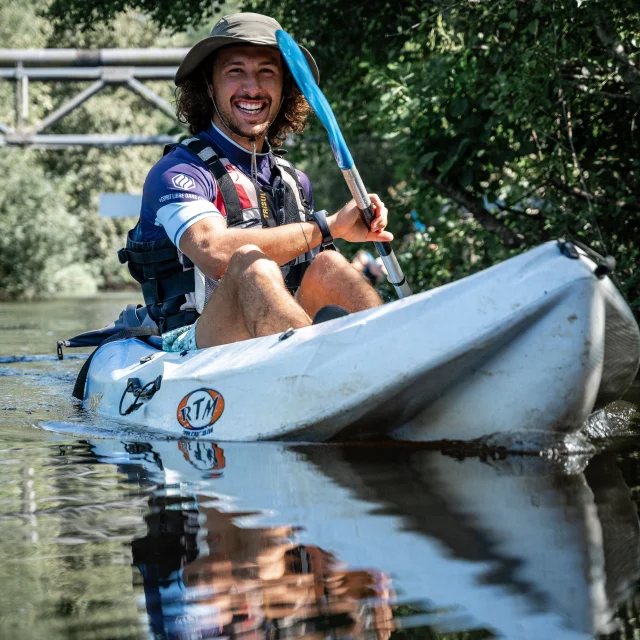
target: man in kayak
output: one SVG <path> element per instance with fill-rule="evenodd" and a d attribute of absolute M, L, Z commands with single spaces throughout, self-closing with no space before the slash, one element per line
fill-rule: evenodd
<path fill-rule="evenodd" d="M 281 27 L 274 19 L 249 12 L 222 17 L 210 34 L 188 52 L 176 75 L 178 117 L 188 124 L 192 138 L 166 151 L 164 157 L 151 169 L 144 186 L 140 219 L 129 235 L 126 249 L 120 251 L 121 262 L 128 262 L 131 273 L 141 283 L 149 314 L 160 327 L 165 351 L 180 351 L 219 345 L 308 326 L 321 308 L 335 304 L 352 313 L 382 304 L 379 295 L 339 252 L 331 250 L 334 237 L 352 242 L 391 241 L 393 237 L 387 230 L 387 209 L 377 195 L 371 194 L 375 217 L 368 230 L 353 199 L 333 215 L 314 210 L 310 180 L 285 159 L 280 148 L 288 134 L 303 132 L 310 109 L 281 58 L 274 32 Z M 317 67 L 309 51 L 303 50 L 317 80 Z"/>

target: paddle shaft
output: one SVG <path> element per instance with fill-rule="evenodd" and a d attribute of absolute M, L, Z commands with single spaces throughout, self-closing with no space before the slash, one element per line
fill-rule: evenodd
<path fill-rule="evenodd" d="M 300 48 L 292 37 L 282 30 L 277 30 L 276 37 L 281 53 L 299 88 L 322 123 L 327 131 L 336 162 L 342 171 L 351 193 L 362 213 L 363 219 L 369 228 L 374 217 L 370 199 L 361 179 L 332 110 L 312 73 L 308 63 Z M 395 288 L 398 296 L 402 298 L 413 294 L 389 243 L 374 243 L 387 271 L 389 281 Z"/>
<path fill-rule="evenodd" d="M 412 291 L 408 284 L 391 246 L 390 242 L 375 242 L 374 244 L 377 251 L 381 257 L 387 273 L 388 280 L 394 287 L 399 298 L 403 298 L 412 295 Z M 354 163 L 350 169 L 342 169 L 343 175 L 353 197 L 362 213 L 365 222 L 369 228 L 374 218 L 374 214 L 369 196 Z"/>

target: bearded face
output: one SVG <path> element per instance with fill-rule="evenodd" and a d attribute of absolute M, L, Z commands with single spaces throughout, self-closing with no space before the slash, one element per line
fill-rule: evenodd
<path fill-rule="evenodd" d="M 273 48 L 256 46 L 230 46 L 222 49 L 217 53 L 212 78 L 213 95 L 218 112 L 214 109 L 213 120 L 217 127 L 230 130 L 232 134 L 243 140 L 235 140 L 244 146 L 249 138 L 261 143 L 265 136 L 270 124 L 275 118 L 281 105 L 283 86 L 283 63 L 279 52 Z"/>

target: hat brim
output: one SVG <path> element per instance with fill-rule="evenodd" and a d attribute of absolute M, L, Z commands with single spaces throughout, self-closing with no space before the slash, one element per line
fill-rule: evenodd
<path fill-rule="evenodd" d="M 279 50 L 277 43 L 254 40 L 249 40 L 242 38 L 230 36 L 211 36 L 202 40 L 192 47 L 186 55 L 176 73 L 175 78 L 175 83 L 177 87 L 183 84 L 202 62 L 211 54 L 222 47 L 234 44 L 241 44 L 259 46 L 265 46 Z M 300 45 L 301 49 L 316 81 L 319 85 L 319 70 L 314 59 L 308 50 Z"/>

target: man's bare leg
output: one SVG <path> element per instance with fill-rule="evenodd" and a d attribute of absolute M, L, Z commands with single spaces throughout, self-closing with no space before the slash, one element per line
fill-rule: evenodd
<path fill-rule="evenodd" d="M 328 304 L 339 305 L 351 312 L 355 312 L 381 305 L 382 300 L 376 291 L 356 269 L 337 251 L 328 250 L 320 253 L 307 270 L 296 296 L 297 302 L 312 319 L 320 308 Z"/>
<path fill-rule="evenodd" d="M 226 272 L 219 286 L 214 292 L 198 321 L 196 328 L 196 343 L 200 349 L 278 333 L 290 328 L 300 328 L 311 324 L 310 318 L 287 290 L 280 270 L 277 264 L 266 256 L 255 245 L 246 245 L 237 250 L 231 258 Z"/>

